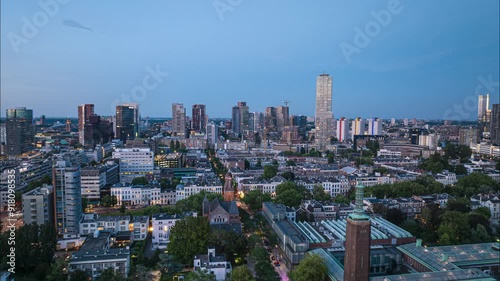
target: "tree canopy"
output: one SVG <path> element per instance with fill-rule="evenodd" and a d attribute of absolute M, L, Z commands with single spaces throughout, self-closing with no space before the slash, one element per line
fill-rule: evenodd
<path fill-rule="evenodd" d="M 278 169 L 275 165 L 265 165 L 264 167 L 264 171 L 262 177 L 265 179 L 270 179 L 277 175 Z"/>
<path fill-rule="evenodd" d="M 177 221 L 175 225 L 172 228 L 170 234 L 170 242 L 168 245 L 168 252 L 174 256 L 176 260 L 184 264 L 191 264 L 193 261 L 193 256 L 200 253 L 206 252 L 207 246 L 207 238 L 210 232 L 210 226 L 208 220 L 204 217 L 189 217 L 185 219 Z"/>
<path fill-rule="evenodd" d="M 131 183 L 133 185 L 148 185 L 149 183 L 149 181 L 144 177 L 136 177 L 138 178 L 134 178 Z"/>
<path fill-rule="evenodd" d="M 305 187 L 292 182 L 285 182 L 280 184 L 276 188 L 276 195 L 275 202 L 279 204 L 283 204 L 287 206 L 299 206 L 302 200 L 310 198 L 310 193 Z"/>
<path fill-rule="evenodd" d="M 299 264 L 293 271 L 289 272 L 289 276 L 291 281 L 307 281 L 316 280 L 320 281 L 325 280 L 328 271 L 327 267 L 323 258 L 317 255 L 309 255 L 299 263 Z"/>
<path fill-rule="evenodd" d="M 248 266 L 240 266 L 233 269 L 230 276 L 229 281 L 255 281 L 254 277 L 253 277 L 251 272 Z"/>
<path fill-rule="evenodd" d="M 259 190 L 253 190 L 248 192 L 247 192 L 241 200 L 246 204 L 247 204 L 250 209 L 254 211 L 262 209 L 262 203 L 264 202 L 271 201 L 271 195 L 268 193 L 263 193 Z"/>
<path fill-rule="evenodd" d="M 320 201 L 331 201 L 331 195 L 326 192 L 321 184 L 318 184 L 314 186 L 312 195 L 313 197 L 313 199 Z"/>

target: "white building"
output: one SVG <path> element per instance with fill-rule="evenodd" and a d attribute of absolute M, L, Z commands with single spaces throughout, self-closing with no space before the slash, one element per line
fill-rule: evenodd
<path fill-rule="evenodd" d="M 218 127 L 214 122 L 207 124 L 206 133 L 207 143 L 209 148 L 214 148 L 215 144 L 216 145 L 218 138 Z"/>
<path fill-rule="evenodd" d="M 345 118 L 343 117 L 338 120 L 337 121 L 337 129 L 336 136 L 339 142 L 345 142 L 348 140 L 349 128 L 348 122 L 350 122 Z"/>
<path fill-rule="evenodd" d="M 305 187 L 312 193 L 316 185 L 321 185 L 324 189 L 326 193 L 330 194 L 330 196 L 335 197 L 340 194 L 345 195 L 349 191 L 350 187 L 348 179 L 344 177 L 334 177 L 330 178 L 318 178 L 300 179 L 296 180 L 296 183 Z"/>
<path fill-rule="evenodd" d="M 72 165 L 67 161 L 57 161 L 57 164 L 55 165 L 53 174 L 55 175 L 54 181 L 53 191 L 55 194 L 55 219 L 58 238 L 77 238 L 79 234 L 79 223 L 81 219 L 82 213 L 80 171 L 80 165 Z"/>
<path fill-rule="evenodd" d="M 113 153 L 113 158 L 120 160 L 120 182 L 125 183 L 130 183 L 134 178 L 141 177 L 145 177 L 145 176 L 153 173 L 154 165 L 154 153 L 148 148 L 117 148 Z"/>
<path fill-rule="evenodd" d="M 258 190 L 262 192 L 263 193 L 269 193 L 273 198 L 276 194 L 275 195 L 276 190 L 276 186 L 284 182 L 284 178 L 283 178 L 279 176 L 276 176 L 268 180 L 260 179 L 259 178 L 253 179 L 249 179 L 241 180 L 239 184 L 238 185 L 238 190 L 242 192 L 246 193 L 253 190 Z"/>
<path fill-rule="evenodd" d="M 133 186 L 129 184 L 117 184 L 111 187 L 111 196 L 116 196 L 117 200 L 117 205 L 121 205 L 124 204 L 128 206 L 141 205 L 154 205 L 161 204 L 161 191 L 160 187 L 144 186 Z"/>
<path fill-rule="evenodd" d="M 207 255 L 198 255 L 194 257 L 194 267 L 195 271 L 207 271 L 215 275 L 217 281 L 224 281 L 230 274 L 232 270 L 231 263 L 226 261 L 224 255 L 216 255 L 215 248 L 209 246 Z"/>
<path fill-rule="evenodd" d="M 131 227 L 129 228 L 133 229 L 132 236 L 133 237 L 131 237 L 133 241 L 141 241 L 146 239 L 149 228 L 150 220 L 149 221 L 149 216 L 134 216 L 131 222 Z"/>
<path fill-rule="evenodd" d="M 455 173 L 448 172 L 444 171 L 446 172 L 438 173 L 436 177 L 435 175 L 435 180 L 438 182 L 442 183 L 444 185 L 452 185 L 456 183 L 457 182 L 457 178 Z"/>
<path fill-rule="evenodd" d="M 365 127 L 365 125 L 366 121 L 359 117 L 352 121 L 351 132 L 352 141 L 354 141 L 354 136 L 357 135 L 364 135 L 366 130 Z"/>
<path fill-rule="evenodd" d="M 393 151 L 385 149 L 379 149 L 381 150 L 377 151 L 377 156 L 384 156 L 397 157 L 401 157 L 402 154 L 401 151 Z"/>
<path fill-rule="evenodd" d="M 372 119 L 368 119 L 368 135 L 382 135 L 382 119 L 376 118 L 370 118 Z"/>
<path fill-rule="evenodd" d="M 316 142 L 319 146 L 319 150 L 324 150 L 325 146 L 330 143 L 330 139 L 334 134 L 334 120 L 332 108 L 332 86 L 333 78 L 328 74 L 322 74 L 317 77 L 316 84 L 316 103 L 315 116 Z"/>
<path fill-rule="evenodd" d="M 165 249 L 170 241 L 170 232 L 172 228 L 176 223 L 176 222 L 189 216 L 197 217 L 197 213 L 187 213 L 182 215 L 174 214 L 176 215 L 164 214 L 154 214 L 152 217 L 152 245 L 153 249 L 159 248 L 160 249 Z"/>
<path fill-rule="evenodd" d="M 222 185 L 212 186 L 208 186 L 188 185 L 184 186 L 183 184 L 179 184 L 176 188 L 176 201 L 182 200 L 187 198 L 192 195 L 200 193 L 202 191 L 219 194 L 222 194 Z"/>
<path fill-rule="evenodd" d="M 500 196 L 497 194 L 492 194 L 488 195 L 478 195 L 471 197 L 470 201 L 475 201 L 480 203 L 482 207 L 486 207 L 489 208 L 491 216 L 490 221 L 493 225 L 497 225 L 500 224 Z"/>

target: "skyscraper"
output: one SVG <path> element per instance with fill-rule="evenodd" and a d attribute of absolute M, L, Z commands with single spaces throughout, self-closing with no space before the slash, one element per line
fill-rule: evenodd
<path fill-rule="evenodd" d="M 249 108 L 246 104 L 246 102 L 238 102 L 236 106 L 232 107 L 232 130 L 234 133 L 241 134 L 250 129 L 249 124 L 250 126 L 250 121 Z"/>
<path fill-rule="evenodd" d="M 368 119 L 368 135 L 382 135 L 382 120 L 378 118 L 370 118 L 372 119 Z"/>
<path fill-rule="evenodd" d="M 276 132 L 277 122 L 277 117 L 276 108 L 272 107 L 267 107 L 265 113 L 265 125 L 264 125 L 267 132 L 267 133 L 272 132 Z"/>
<path fill-rule="evenodd" d="M 6 154 L 10 156 L 16 156 L 26 152 L 30 150 L 34 141 L 33 111 L 24 107 L 19 108 L 7 109 L 6 132 Z"/>
<path fill-rule="evenodd" d="M 206 111 L 206 106 L 202 104 L 196 104 L 192 106 L 192 130 L 198 133 L 205 133 L 206 131 L 207 122 Z"/>
<path fill-rule="evenodd" d="M 366 215 L 363 207 L 364 187 L 359 184 L 356 188 L 356 207 L 354 212 L 349 215 L 347 219 L 345 248 L 344 271 L 344 281 L 369 281 L 370 263 L 370 248 L 371 228 L 370 217 Z"/>
<path fill-rule="evenodd" d="M 349 129 L 348 125 L 348 121 L 346 118 L 342 117 L 338 120 L 337 121 L 337 132 L 336 136 L 339 142 L 346 142 L 348 138 Z"/>
<path fill-rule="evenodd" d="M 240 119 L 241 121 L 240 111 L 238 107 L 239 106 L 234 106 L 233 105 L 232 110 L 231 129 L 233 132 L 239 134 L 240 130 Z"/>
<path fill-rule="evenodd" d="M 91 115 L 85 125 L 84 130 L 84 146 L 94 146 L 98 144 L 104 144 L 109 142 L 113 139 L 114 135 L 113 130 L 113 123 L 109 121 L 105 120 L 98 115 Z"/>
<path fill-rule="evenodd" d="M 131 104 L 124 104 L 116 106 L 116 137 L 124 142 L 125 144 L 128 139 L 134 139 L 138 136 L 139 132 L 139 105 L 133 103 Z"/>
<path fill-rule="evenodd" d="M 209 148 L 214 148 L 216 143 L 217 143 L 218 137 L 218 126 L 214 123 L 212 122 L 207 125 L 206 130 L 207 143 Z"/>
<path fill-rule="evenodd" d="M 491 111 L 490 132 L 490 136 L 491 142 L 495 144 L 500 145 L 500 104 L 494 104 L 492 107 Z"/>
<path fill-rule="evenodd" d="M 279 106 L 277 107 L 276 108 L 276 125 L 277 131 L 280 135 L 283 131 L 283 128 L 290 125 L 289 118 L 289 107 L 287 106 Z"/>
<path fill-rule="evenodd" d="M 63 160 L 57 160 L 53 166 L 53 175 L 52 173 L 54 203 L 55 225 L 58 238 L 74 238 L 78 236 L 79 232 L 79 224 L 82 213 L 81 193 L 80 172 L 80 165 L 71 165 L 69 161 Z"/>
<path fill-rule="evenodd" d="M 489 109 L 489 106 L 490 98 L 489 94 L 485 94 L 487 95 L 479 95 L 478 98 L 478 122 L 482 123 L 487 121 L 487 113 Z"/>
<path fill-rule="evenodd" d="M 320 150 L 324 150 L 330 139 L 334 134 L 334 119 L 332 109 L 332 77 L 328 74 L 322 74 L 317 77 L 316 86 L 316 109 L 315 113 L 316 135 L 316 141 L 318 144 Z"/>
<path fill-rule="evenodd" d="M 352 121 L 352 131 L 351 136 L 352 134 L 352 139 L 354 142 L 354 136 L 357 135 L 364 135 L 365 133 L 365 120 L 359 117 L 358 117 Z"/>
<path fill-rule="evenodd" d="M 90 116 L 94 115 L 94 104 L 83 104 L 78 106 L 78 123 L 79 143 L 83 145 L 84 145 L 85 136 L 84 135 L 84 131 L 85 125 L 88 121 L 90 117 Z"/>
<path fill-rule="evenodd" d="M 183 137 L 187 136 L 186 135 L 186 111 L 182 103 L 173 103 L 172 106 L 172 125 L 173 133 L 178 136 Z"/>

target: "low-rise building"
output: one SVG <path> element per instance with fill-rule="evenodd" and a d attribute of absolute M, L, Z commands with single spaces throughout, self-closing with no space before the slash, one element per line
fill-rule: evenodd
<path fill-rule="evenodd" d="M 47 223 L 53 223 L 53 216 L 54 206 L 53 191 L 52 186 L 44 184 L 42 187 L 39 187 L 23 194 L 22 197 L 22 204 L 23 216 L 24 224 L 30 224 L 35 223 L 39 225 Z"/>
<path fill-rule="evenodd" d="M 149 228 L 150 220 L 149 221 L 149 216 L 134 216 L 132 219 L 130 228 L 132 232 L 132 237 L 131 237 L 133 241 L 141 241 L 145 239 L 146 239 Z"/>
<path fill-rule="evenodd" d="M 173 215 L 161 213 L 159 214 L 154 214 L 151 221 L 152 223 L 152 245 L 153 249 L 165 249 L 170 241 L 170 232 L 172 228 L 176 223 L 178 221 L 190 216 L 195 217 L 198 215 L 195 213 L 188 212 L 180 215 L 177 214 Z"/>
<path fill-rule="evenodd" d="M 226 280 L 229 276 L 232 270 L 231 262 L 226 261 L 224 255 L 216 255 L 215 248 L 209 246 L 207 255 L 198 255 L 194 257 L 194 271 L 207 271 L 215 275 L 215 280 L 222 281 Z"/>

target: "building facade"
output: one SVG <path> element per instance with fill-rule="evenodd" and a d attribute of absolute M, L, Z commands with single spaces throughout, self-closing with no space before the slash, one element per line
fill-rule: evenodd
<path fill-rule="evenodd" d="M 56 231 L 59 238 L 76 238 L 79 234 L 79 223 L 82 215 L 81 192 L 81 173 L 80 166 L 76 165 L 71 165 L 70 162 L 64 160 L 62 161 L 57 161 L 53 167 L 52 183 L 53 188 L 55 211 L 54 211 Z"/>
<path fill-rule="evenodd" d="M 332 77 L 328 74 L 322 74 L 317 77 L 316 86 L 316 106 L 315 113 L 316 135 L 316 141 L 318 144 L 320 150 L 325 150 L 326 145 L 330 143 L 330 139 L 334 134 L 334 120 L 332 108 Z"/>

